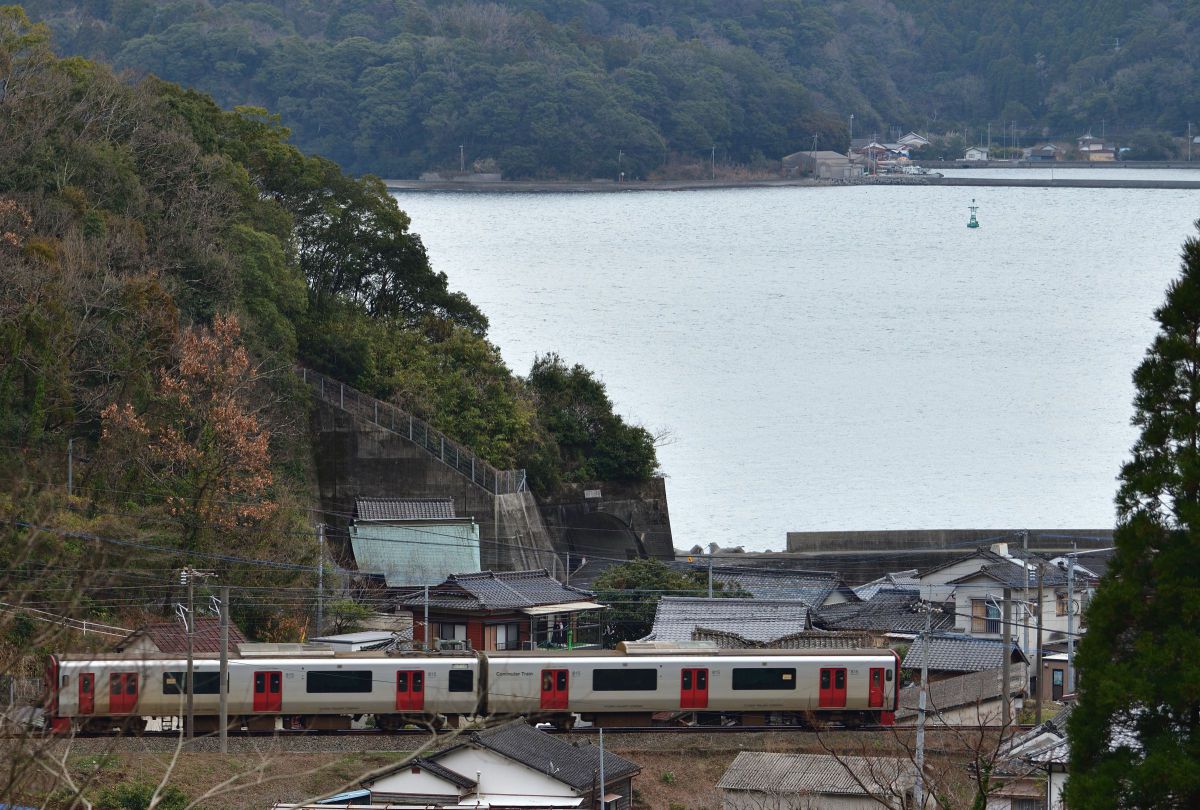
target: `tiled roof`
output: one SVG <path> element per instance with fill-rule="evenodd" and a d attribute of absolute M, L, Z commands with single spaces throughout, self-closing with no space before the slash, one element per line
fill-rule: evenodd
<path fill-rule="evenodd" d="M 776 570 L 754 567 L 722 567 L 713 567 L 713 581 L 722 583 L 728 588 L 739 587 L 758 599 L 790 600 L 799 599 L 814 607 L 819 607 L 835 590 L 842 589 L 849 600 L 856 598 L 853 592 L 844 584 L 839 574 L 828 572 Z M 707 566 L 693 564 L 689 567 L 693 570 L 707 572 Z"/>
<path fill-rule="evenodd" d="M 929 712 L 944 711 L 966 706 L 977 705 L 1000 698 L 1002 694 L 1003 668 L 995 668 L 930 682 L 927 695 L 927 708 Z M 917 685 L 901 688 L 896 718 L 901 720 L 918 714 L 920 687 Z M 1025 692 L 1026 674 L 1023 667 L 1017 666 L 1010 671 L 1009 692 L 1013 697 Z"/>
<path fill-rule="evenodd" d="M 896 782 L 913 781 L 915 769 L 911 762 L 902 758 L 841 756 L 818 754 L 792 754 L 742 751 L 728 768 L 718 784 L 718 789 L 763 792 L 778 796 L 782 794 L 803 794 L 861 796 L 879 794 L 892 789 Z"/>
<path fill-rule="evenodd" d="M 919 592 L 910 590 L 880 589 L 869 601 L 837 604 L 820 609 L 814 617 L 814 623 L 829 630 L 869 630 L 881 632 L 916 633 L 924 629 L 926 616 L 918 610 L 922 602 Z M 954 623 L 953 617 L 944 611 L 931 616 L 931 627 L 935 630 L 951 628 Z"/>
<path fill-rule="evenodd" d="M 526 721 L 519 719 L 502 725 L 468 734 L 469 740 L 580 790 L 591 788 L 600 763 L 599 749 L 589 744 L 574 745 L 530 726 Z M 641 767 L 635 763 L 606 750 L 604 759 L 606 780 L 610 783 L 640 773 Z"/>
<path fill-rule="evenodd" d="M 663 597 L 658 604 L 651 633 L 643 641 L 693 641 L 697 630 L 716 632 L 736 633 L 743 638 L 761 642 L 768 641 L 807 630 L 809 609 L 806 602 L 799 600 L 766 600 L 735 598 Z"/>
<path fill-rule="evenodd" d="M 187 652 L 187 633 L 181 620 L 147 625 L 136 630 L 116 645 L 115 650 L 122 651 L 140 637 L 147 637 L 161 652 L 171 654 Z M 193 652 L 198 653 L 220 653 L 220 619 L 209 617 L 197 617 L 193 637 Z M 229 623 L 229 652 L 236 655 L 238 646 L 247 641 L 235 624 Z"/>
<path fill-rule="evenodd" d="M 761 648 L 786 649 L 859 649 L 871 646 L 872 642 L 868 634 L 845 631 L 806 630 L 763 641 L 748 639 L 735 632 L 714 630 L 698 627 L 694 633 L 693 641 L 712 641 L 721 649 L 748 649 Z"/>
<path fill-rule="evenodd" d="M 595 596 L 590 592 L 560 584 L 545 569 L 508 572 L 485 572 L 454 574 L 430 590 L 430 607 L 458 610 L 483 610 L 516 609 L 589 600 Z M 424 605 L 424 592 L 417 592 L 399 599 L 401 605 Z"/>
<path fill-rule="evenodd" d="M 467 777 L 442 765 L 431 758 L 421 757 L 406 763 L 403 767 L 408 768 L 418 767 L 427 772 L 461 788 L 473 788 L 477 785 L 474 780 Z"/>
<path fill-rule="evenodd" d="M 1004 643 L 999 640 L 975 638 L 970 636 L 946 634 L 933 636 L 926 640 L 918 637 L 910 647 L 902 664 L 902 668 L 921 669 L 926 642 L 929 648 L 929 669 L 937 671 L 976 672 L 1001 667 L 1006 652 Z M 1009 649 L 1024 662 L 1026 658 L 1014 642 Z"/>
<path fill-rule="evenodd" d="M 355 502 L 355 520 L 364 521 L 418 521 L 452 519 L 456 517 L 452 498 L 403 499 L 387 498 L 358 498 Z"/>
<path fill-rule="evenodd" d="M 951 580 L 951 584 L 957 584 L 981 575 L 986 576 L 1008 587 L 1020 589 L 1027 587 L 1036 588 L 1038 580 L 1037 568 L 1029 569 L 1011 561 L 1004 561 L 985 564 L 979 570 Z M 1048 587 L 1066 584 L 1066 574 L 1056 566 L 1046 565 L 1042 579 L 1043 586 Z"/>
<path fill-rule="evenodd" d="M 860 599 L 869 600 L 881 589 L 898 589 L 919 590 L 920 581 L 917 575 L 917 569 L 910 569 L 905 571 L 889 573 L 873 581 L 857 587 L 853 589 Z"/>

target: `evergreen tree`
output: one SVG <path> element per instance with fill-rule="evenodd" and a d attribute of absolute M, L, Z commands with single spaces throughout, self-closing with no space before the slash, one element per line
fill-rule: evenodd
<path fill-rule="evenodd" d="M 1200 417 L 1200 238 L 1190 237 L 1184 244 L 1181 276 L 1169 286 L 1165 303 L 1154 313 L 1162 328 L 1133 377 L 1136 387 L 1134 424 L 1142 430 L 1131 459 L 1122 469 L 1117 504 L 1116 555 L 1087 613 L 1088 631 L 1078 651 L 1079 703 L 1069 722 L 1071 760 L 1066 804 L 1072 808 L 1200 808 Z"/>

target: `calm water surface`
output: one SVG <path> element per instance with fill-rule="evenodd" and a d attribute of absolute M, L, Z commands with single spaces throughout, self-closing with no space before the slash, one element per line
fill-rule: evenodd
<path fill-rule="evenodd" d="M 1132 441 L 1130 375 L 1156 331 L 1152 315 L 1177 267 L 1180 246 L 1200 212 L 1200 193 L 1188 191 L 997 188 L 848 187 L 577 195 L 399 194 L 434 261 L 491 319 L 491 336 L 517 373 L 527 373 L 535 355 L 552 351 L 597 371 L 624 416 L 674 438 L 658 452 L 667 482 L 676 547 L 712 541 L 758 550 L 782 548 L 788 530 L 913 528 L 1100 527 L 1112 524 L 1115 477 Z M 965 228 L 971 196 L 979 202 L 981 229 Z"/>

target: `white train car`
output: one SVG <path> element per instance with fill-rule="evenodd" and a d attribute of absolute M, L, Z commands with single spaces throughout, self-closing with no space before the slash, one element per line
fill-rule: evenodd
<path fill-rule="evenodd" d="M 654 713 L 691 712 L 737 716 L 746 724 L 766 722 L 767 715 L 815 716 L 844 722 L 891 723 L 896 709 L 899 684 L 899 657 L 893 650 L 693 650 L 636 649 L 632 644 L 629 651 L 578 653 L 568 656 L 537 652 L 489 654 L 486 681 L 486 707 L 491 714 L 561 717 L 574 714 L 599 725 L 649 725 Z"/>
<path fill-rule="evenodd" d="M 480 660 L 473 654 L 390 656 L 382 653 L 360 652 L 342 654 L 230 658 L 228 665 L 228 710 L 232 725 L 274 729 L 277 717 L 303 728 L 347 728 L 355 716 L 374 715 L 381 726 L 397 726 L 414 721 L 428 721 L 445 713 L 475 714 L 479 708 Z M 114 655 L 52 657 L 47 674 L 51 715 L 58 731 L 85 727 L 138 726 L 144 718 L 179 717 L 185 713 L 187 660 L 172 656 Z M 193 677 L 193 710 L 198 729 L 216 729 L 219 720 L 219 658 L 205 654 L 194 658 Z"/>

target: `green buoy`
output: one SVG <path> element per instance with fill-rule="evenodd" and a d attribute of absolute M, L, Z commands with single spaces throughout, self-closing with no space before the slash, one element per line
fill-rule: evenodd
<path fill-rule="evenodd" d="M 969 207 L 970 212 L 971 212 L 969 221 L 967 225 L 968 228 L 979 228 L 980 226 L 976 214 L 978 207 L 975 203 L 975 199 L 973 197 L 972 203 Z"/>

